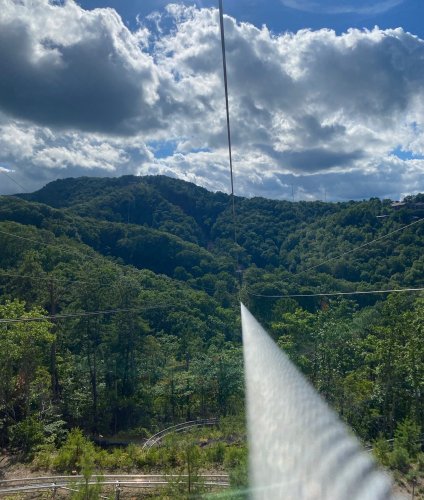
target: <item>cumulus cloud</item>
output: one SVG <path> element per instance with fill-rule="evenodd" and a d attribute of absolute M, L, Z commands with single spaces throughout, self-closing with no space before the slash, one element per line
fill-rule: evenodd
<path fill-rule="evenodd" d="M 49 3 L 48 0 L 24 1 L 4 0 L 0 14 L 0 107 L 11 115 L 45 125 L 114 133 L 131 133 L 135 127 L 149 129 L 156 126 L 158 121 L 151 113 L 152 107 L 158 98 L 159 72 L 150 55 L 143 51 L 136 33 L 129 32 L 116 12 L 110 9 L 100 9 L 85 11 L 71 0 L 62 5 Z"/>
<path fill-rule="evenodd" d="M 114 175 L 125 173 L 165 173 L 204 185 L 210 189 L 229 190 L 218 12 L 214 9 L 172 5 L 148 19 L 139 19 L 138 31 L 130 32 L 113 9 L 84 10 L 71 0 L 61 5 L 42 0 L 4 0 L 5 7 L 0 13 L 0 128 L 0 156 L 25 171 L 31 185 L 48 179 L 82 173 Z M 240 194 L 290 197 L 293 183 L 306 199 L 322 196 L 325 184 L 330 184 L 333 197 L 360 198 L 374 187 L 374 194 L 391 195 L 402 185 L 403 193 L 419 190 L 423 164 L 416 156 L 424 153 L 424 41 L 400 29 L 351 30 L 340 35 L 331 30 L 273 34 L 264 26 L 260 28 L 225 17 L 231 116 L 237 189 Z M 374 8 L 388 8 L 390 0 L 373 3 Z M 407 151 L 411 158 L 398 158 L 394 151 Z M 338 2 L 340 8 L 348 9 L 352 2 Z M 358 1 L 356 9 L 366 8 L 365 2 Z"/>
<path fill-rule="evenodd" d="M 423 105 L 423 72 L 424 42 L 400 29 L 364 31 L 352 30 L 340 36 L 331 30 L 305 31 L 274 36 L 264 26 L 261 30 L 247 23 L 237 24 L 234 19 L 226 18 L 226 26 L 233 137 L 234 147 L 266 154 L 270 165 L 298 173 L 311 173 L 364 165 L 363 159 L 381 157 L 393 148 L 394 144 L 416 134 L 416 123 L 423 122 L 419 115 Z M 177 21 L 178 29 L 161 38 L 156 47 L 158 62 L 175 76 L 175 87 L 182 96 L 187 95 L 198 104 L 192 107 L 190 120 L 183 120 L 173 126 L 173 135 L 187 138 L 192 147 L 220 148 L 225 144 L 222 90 L 216 11 L 200 10 L 175 6 L 168 9 Z M 207 106 L 202 107 L 205 95 Z"/>
<path fill-rule="evenodd" d="M 0 167 L 8 172 L 8 176 L 0 176 L 0 194 L 9 194 L 16 192 L 19 185 L 19 191 L 31 191 L 58 177 L 75 177 L 85 175 L 96 176 L 133 174 L 137 172 L 138 164 L 153 160 L 153 155 L 146 145 L 137 138 L 118 137 L 113 138 L 95 134 L 83 134 L 75 132 L 55 133 L 48 129 L 19 122 L 1 123 L 0 115 Z"/>

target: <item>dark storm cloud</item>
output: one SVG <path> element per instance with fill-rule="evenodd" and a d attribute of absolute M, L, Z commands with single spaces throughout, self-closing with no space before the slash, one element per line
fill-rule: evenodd
<path fill-rule="evenodd" d="M 328 170 L 336 168 L 342 169 L 352 166 L 355 160 L 361 159 L 364 154 L 360 151 L 356 151 L 344 153 L 340 151 L 333 151 L 319 148 L 307 150 L 297 151 L 292 151 L 274 156 L 280 161 L 282 166 L 289 170 L 298 172 L 311 173 Z"/>
<path fill-rule="evenodd" d="M 64 44 L 52 39 L 36 37 L 27 22 L 16 19 L 0 24 L 0 107 L 10 115 L 47 126 L 72 128 L 80 130 L 127 134 L 142 129 L 149 130 L 158 126 L 158 122 L 151 110 L 152 94 L 155 90 L 155 70 L 150 58 L 140 52 L 140 59 L 135 65 L 118 46 L 123 42 L 107 25 L 104 18 L 93 24 L 83 37 L 77 37 L 74 42 Z M 54 9 L 66 9 L 57 5 Z"/>
<path fill-rule="evenodd" d="M 371 120 L 384 120 L 395 117 L 397 113 L 405 111 L 409 105 L 418 82 L 422 85 L 424 75 L 422 65 L 417 66 L 419 59 L 423 57 L 423 42 L 409 36 L 400 29 L 384 36 L 357 36 L 354 44 L 350 43 L 334 45 L 331 40 L 324 37 L 315 39 L 315 47 L 310 47 L 304 58 L 307 73 L 317 76 L 312 91 L 324 102 L 328 102 L 353 117 L 369 118 Z"/>

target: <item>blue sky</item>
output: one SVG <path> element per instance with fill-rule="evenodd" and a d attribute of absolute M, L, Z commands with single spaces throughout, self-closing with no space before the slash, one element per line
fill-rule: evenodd
<path fill-rule="evenodd" d="M 406 30 L 424 38 L 424 2 L 420 0 L 403 0 L 390 2 L 366 0 L 337 1 L 319 0 L 320 7 L 306 10 L 302 3 L 295 0 L 286 3 L 281 0 L 224 0 L 224 8 L 226 13 L 240 21 L 248 22 L 258 26 L 265 24 L 273 31 L 277 33 L 284 31 L 296 31 L 306 28 L 314 29 L 329 28 L 333 29 L 340 33 L 350 28 L 367 28 L 371 29 L 376 25 L 383 29 L 401 26 Z M 107 6 L 118 11 L 126 23 L 133 28 L 136 26 L 136 16 L 144 17 L 166 6 L 169 2 L 165 0 L 111 0 L 107 1 L 95 0 L 79 0 L 80 5 L 87 9 L 99 8 Z M 202 7 L 217 7 L 218 1 L 198 0 L 197 1 L 175 2 Z M 343 9 L 345 12 L 336 12 Z"/>
<path fill-rule="evenodd" d="M 21 191 L 11 178 L 31 191 L 54 179 L 82 175 L 164 174 L 188 180 L 214 190 L 229 191 L 222 74 L 216 1 L 169 2 L 165 0 L 66 0 L 0 0 L 0 161 L 0 169 L 9 175 L 0 175 L 0 195 Z M 238 195 L 292 199 L 292 185 L 297 199 L 326 199 L 335 200 L 360 199 L 375 196 L 397 198 L 424 190 L 424 1 L 418 0 L 224 0 L 231 116 L 233 134 L 235 186 Z"/>

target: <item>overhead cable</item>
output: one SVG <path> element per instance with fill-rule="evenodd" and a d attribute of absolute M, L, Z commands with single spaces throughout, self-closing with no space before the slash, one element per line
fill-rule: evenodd
<path fill-rule="evenodd" d="M 97 284 L 100 286 L 109 286 L 110 282 L 103 283 L 98 280 L 82 280 L 78 279 L 64 280 L 56 278 L 47 277 L 22 275 L 4 272 L 3 270 L 0 270 L 0 274 L 7 276 L 21 278 L 50 281 L 57 282 L 57 283 L 64 282 L 67 284 L 80 283 L 88 284 L 92 283 Z M 79 251 L 79 249 L 65 244 L 49 243 L 22 236 L 2 230 L 0 230 L 0 234 L 42 245 L 42 246 L 51 247 L 57 249 L 62 249 L 66 251 Z M 107 259 L 107 257 L 95 251 L 92 247 L 87 247 L 96 254 L 94 255 L 83 254 L 83 260 L 97 260 L 102 258 Z M 131 278 L 121 276 L 118 281 L 126 281 Z M 111 279 L 116 282 L 115 278 Z"/>
<path fill-rule="evenodd" d="M 75 248 L 68 244 L 68 245 L 54 243 L 50 243 L 19 235 L 5 231 L 0 229 L 0 234 L 12 237 L 18 239 L 38 244 L 43 246 L 50 247 L 57 249 L 62 249 L 68 251 L 74 250 L 75 251 L 79 251 L 79 249 Z M 101 257 L 106 258 L 106 256 L 100 255 L 87 255 L 83 255 L 84 259 L 90 259 L 95 260 Z M 87 245 L 90 250 L 96 253 L 96 251 L 92 248 Z M 12 221 L 6 221 L 8 222 L 14 222 Z M 56 235 L 54 239 L 57 239 Z M 0 221 L 1 222 L 6 222 L 4 221 Z M 84 244 L 83 242 L 80 243 Z"/>
<path fill-rule="evenodd" d="M 104 315 L 109 315 L 124 312 L 133 312 L 135 313 L 158 309 L 163 309 L 175 306 L 175 304 L 161 304 L 153 306 L 148 306 L 141 308 L 122 308 L 93 311 L 84 311 L 60 314 L 32 317 L 8 318 L 4 318 L 0 319 L 0 324 L 4 324 L 26 322 L 36 322 L 50 320 L 56 320 L 82 317 L 86 317 Z"/>
<path fill-rule="evenodd" d="M 232 209 L 233 221 L 234 237 L 234 241 L 237 245 L 237 225 L 235 207 L 235 203 L 234 186 L 233 175 L 232 152 L 231 138 L 230 117 L 229 109 L 228 86 L 227 69 L 226 56 L 225 37 L 223 13 L 223 0 L 219 0 L 219 13 L 220 27 L 221 43 L 223 67 L 224 87 L 225 92 L 226 114 L 227 134 L 229 159 L 230 173 L 231 187 Z"/>
<path fill-rule="evenodd" d="M 413 222 L 391 231 L 386 234 L 376 238 L 368 242 L 362 244 L 352 249 L 342 253 L 330 258 L 324 260 L 319 263 L 299 272 L 293 273 L 295 275 L 301 274 L 307 272 L 323 265 L 329 262 L 340 258 L 375 243 L 375 242 L 380 241 L 394 234 L 414 225 L 424 220 L 424 217 Z"/>
<path fill-rule="evenodd" d="M 308 268 L 291 274 L 291 276 L 296 276 L 312 270 L 317 268 L 327 263 L 340 258 L 344 256 L 352 253 L 363 248 L 371 245 L 405 229 L 421 222 L 424 220 L 424 217 L 414 221 L 413 222 L 391 231 L 388 233 L 356 247 L 345 252 L 339 254 L 333 257 L 328 258 L 315 265 Z M 284 297 L 288 297 L 288 295 L 275 295 L 257 294 L 250 292 L 248 288 L 244 288 L 246 292 L 251 295 L 265 298 L 267 297 L 271 298 Z M 291 297 L 296 297 L 303 296 L 305 295 L 299 294 L 292 294 Z M 332 292 L 331 295 L 335 295 Z"/>
<path fill-rule="evenodd" d="M 6 176 L 13 182 L 20 187 L 20 188 L 24 190 L 24 192 L 28 190 L 18 182 L 4 170 L 5 169 L 0 168 L 0 173 L 2 173 Z"/>
<path fill-rule="evenodd" d="M 92 283 L 96 283 L 100 286 L 109 286 L 111 282 L 103 282 L 96 280 L 86 280 L 74 279 L 68 280 L 55 278 L 35 276 L 23 275 L 8 273 L 0 269 L 0 278 L 1 275 L 19 278 L 24 278 L 29 279 L 51 281 L 59 283 L 63 282 L 67 284 L 82 283 L 87 284 Z M 49 243 L 18 235 L 2 230 L 0 230 L 0 233 L 11 237 L 58 249 L 63 249 L 67 251 L 74 250 L 79 252 L 79 248 L 75 248 L 70 245 L 66 245 L 53 243 Z M 183 281 L 177 280 L 172 281 L 179 281 L 179 283 L 198 290 L 201 291 L 207 291 L 214 292 L 217 290 L 194 284 L 189 284 Z M 83 255 L 84 259 L 93 260 L 101 258 L 107 259 L 107 257 L 97 252 L 91 247 L 89 247 L 96 255 Z M 122 276 L 117 280 L 124 282 L 132 279 L 129 277 Z M 114 282 L 118 281 L 114 278 L 112 278 Z"/>
<path fill-rule="evenodd" d="M 344 292 L 332 292 L 295 294 L 273 295 L 261 294 L 253 293 L 246 289 L 245 290 L 249 295 L 264 298 L 284 298 L 307 297 L 332 296 L 355 295 L 378 294 L 394 293 L 415 292 L 423 291 L 424 287 L 419 288 L 413 288 L 395 289 L 373 290 L 356 291 Z"/>
<path fill-rule="evenodd" d="M 244 368 L 246 395 L 246 414 L 249 456 L 249 500 L 395 500 L 391 493 L 391 481 L 386 472 L 380 470 L 370 454 L 365 451 L 358 440 L 318 393 L 312 385 L 268 334 L 243 304 L 241 306 Z"/>
<path fill-rule="evenodd" d="M 120 276 L 116 278 L 111 278 L 109 282 L 105 282 L 100 280 L 91 280 L 56 278 L 49 276 L 39 276 L 20 274 L 7 272 L 0 269 L 0 280 L 3 276 L 10 278 L 27 279 L 37 281 L 46 281 L 65 285 L 82 284 L 93 284 L 102 287 L 114 285 L 118 283 L 123 283 L 128 282 L 133 279 L 137 281 L 138 276 Z M 172 285 L 179 285 L 184 286 L 190 289 L 194 289 L 194 291 L 215 293 L 216 289 L 186 282 L 180 280 L 172 279 L 166 276 L 169 282 L 170 281 Z M 141 290 L 154 290 L 149 288 L 144 288 Z M 165 279 L 164 274 L 160 279 Z M 136 268 L 137 272 L 142 270 Z"/>
<path fill-rule="evenodd" d="M 33 280 L 38 281 L 46 281 L 56 283 L 62 283 L 66 285 L 70 285 L 75 283 L 88 284 L 95 284 L 101 287 L 104 286 L 110 286 L 110 283 L 103 283 L 96 280 L 91 280 L 69 279 L 64 278 L 62 279 L 56 278 L 49 276 L 39 276 L 19 274 L 6 272 L 0 269 L 0 278 L 3 276 L 8 277 Z"/>

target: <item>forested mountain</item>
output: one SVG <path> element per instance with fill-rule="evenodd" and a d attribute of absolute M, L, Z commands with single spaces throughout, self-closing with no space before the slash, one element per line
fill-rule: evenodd
<path fill-rule="evenodd" d="M 404 205 L 394 207 L 389 199 L 340 203 L 275 201 L 261 198 L 236 198 L 237 240 L 235 244 L 230 197 L 222 193 L 213 193 L 189 183 L 161 176 L 136 177 L 128 176 L 117 178 L 79 178 L 54 181 L 35 193 L 0 197 L 0 445 L 37 447 L 48 439 L 59 442 L 65 430 L 78 426 L 88 433 L 110 434 L 137 429 L 140 434 L 185 419 L 243 413 L 243 379 L 238 301 L 240 296 L 315 385 L 365 440 L 393 436 L 398 425 L 406 420 L 424 426 L 424 332 L 423 299 L 418 293 L 272 298 L 263 295 L 292 295 L 422 287 L 424 283 L 424 194 L 408 198 Z"/>

